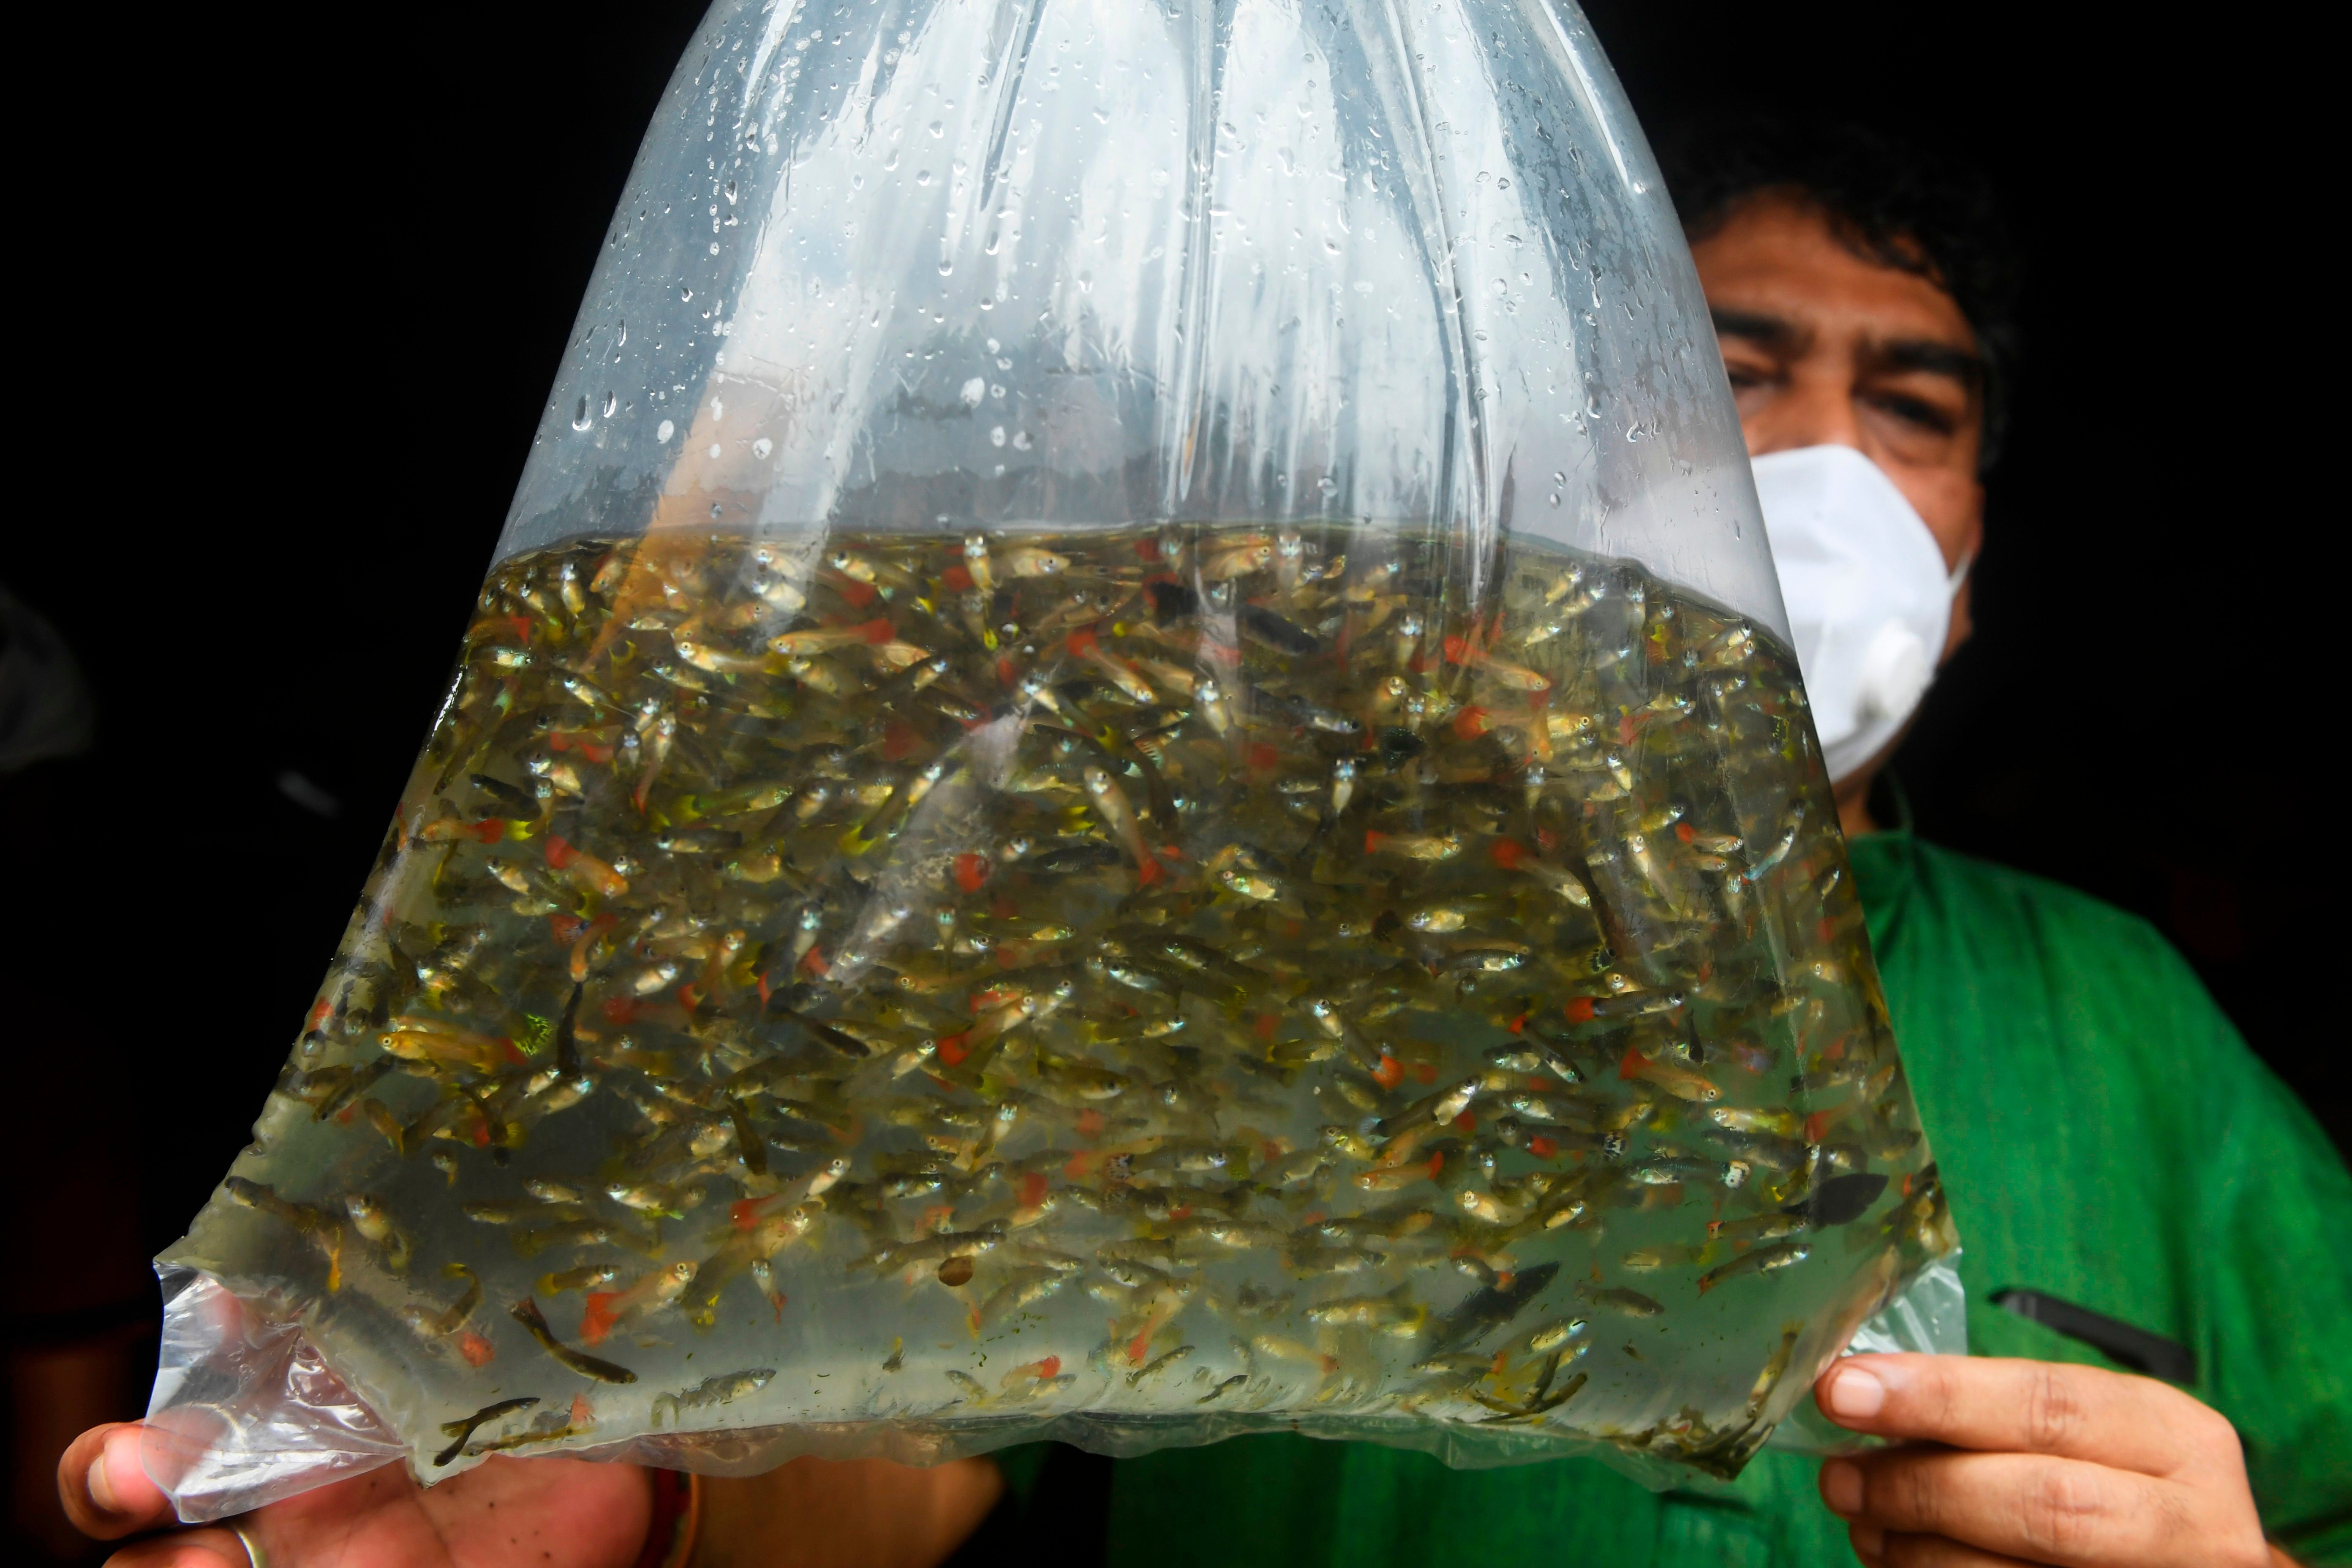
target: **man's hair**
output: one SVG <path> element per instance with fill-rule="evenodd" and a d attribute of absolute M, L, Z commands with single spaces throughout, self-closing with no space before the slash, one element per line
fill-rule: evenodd
<path fill-rule="evenodd" d="M 1695 123 L 1660 145 L 1660 161 L 1686 235 L 1695 242 L 1715 233 L 1750 198 L 1777 195 L 1819 210 L 1843 245 L 1864 259 L 1924 277 L 1950 295 L 1974 331 L 1984 367 L 1982 468 L 1992 467 L 2005 433 L 2019 342 L 2015 315 L 2021 268 L 1991 183 L 1976 168 L 1854 123 L 1752 116 Z"/>

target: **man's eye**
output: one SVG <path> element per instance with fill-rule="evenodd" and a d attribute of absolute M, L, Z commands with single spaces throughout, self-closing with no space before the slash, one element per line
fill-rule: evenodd
<path fill-rule="evenodd" d="M 1942 435 L 1950 435 L 1958 426 L 1958 419 L 1948 411 L 1927 401 L 1899 394 L 1883 394 L 1873 400 L 1882 410 L 1918 427 Z"/>

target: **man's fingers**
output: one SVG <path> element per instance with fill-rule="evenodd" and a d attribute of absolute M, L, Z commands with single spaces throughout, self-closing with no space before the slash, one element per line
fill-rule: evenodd
<path fill-rule="evenodd" d="M 1866 1568 L 2033 1568 L 2018 1559 L 1985 1552 L 1945 1537 L 1910 1534 L 1889 1534 L 1872 1526 L 1856 1524 L 1851 1531 L 1857 1557 Z"/>
<path fill-rule="evenodd" d="M 241 1540 L 231 1531 L 212 1528 L 153 1537 L 132 1543 L 107 1559 L 106 1568 L 251 1568 L 250 1559 Z"/>
<path fill-rule="evenodd" d="M 139 1423 L 120 1423 L 93 1427 L 75 1439 L 59 1459 L 58 1478 L 60 1499 L 69 1521 L 81 1533 L 99 1540 L 112 1540 L 172 1521 L 169 1500 L 147 1476 L 140 1460 L 141 1429 Z"/>
<path fill-rule="evenodd" d="M 2174 1561 L 2179 1542 L 2197 1540 L 2179 1489 L 2144 1475 L 2038 1454 L 1960 1452 L 1897 1448 L 1824 1464 L 1820 1483 L 1823 1500 L 1840 1516 L 1888 1532 L 1890 1562 L 1902 1563 L 1903 1535 L 1939 1536 L 1978 1550 L 2061 1568 L 2104 1568 L 2112 1564 L 2158 1565 Z"/>
<path fill-rule="evenodd" d="M 2043 1453 L 2158 1476 L 2170 1476 L 2193 1458 L 2237 1447 L 2233 1430 L 2209 1407 L 2158 1381 L 2083 1366 L 2019 1360 L 1910 1354 L 1874 1354 L 1845 1358 L 1824 1373 L 1815 1389 L 1822 1414 L 1853 1430 L 1984 1451 Z"/>

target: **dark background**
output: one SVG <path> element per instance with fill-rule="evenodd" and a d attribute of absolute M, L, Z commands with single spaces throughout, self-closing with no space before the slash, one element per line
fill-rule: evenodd
<path fill-rule="evenodd" d="M 375 12 L 366 36 L 270 16 L 215 15 L 150 50 L 97 168 L 39 139 L 19 142 L 36 210 L 61 226 L 21 307 L 79 383 L 39 439 L 42 503 L 13 508 L 0 579 L 53 621 L 83 659 L 100 710 L 95 749 L 0 781 L 0 945 L 17 1249 L 5 1273 L 14 1530 L 0 1556 L 61 1551 L 48 1476 L 62 1441 L 89 1421 L 143 1409 L 155 1303 L 144 1259 L 176 1237 L 242 1143 L 334 946 L 439 694 L 624 175 L 700 4 L 576 2 Z M 2307 289 L 2273 103 L 2295 96 L 2287 37 L 2053 30 L 2048 5 L 1759 6 L 1602 0 L 1590 13 L 1646 126 L 1741 106 L 1840 113 L 1969 156 L 1997 178 L 2027 252 L 2026 362 L 1976 582 L 1978 635 L 1938 686 L 1898 766 L 1927 836 L 2079 886 L 2151 920 L 2185 952 L 2256 1049 L 2352 1145 L 2341 1016 L 2321 945 L 2341 931 L 2348 819 L 2321 754 L 2345 702 L 2319 647 L 2332 604 L 2294 579 L 2317 522 L 2296 454 L 2326 436 L 2293 414 L 2310 345 L 2291 340 Z"/>

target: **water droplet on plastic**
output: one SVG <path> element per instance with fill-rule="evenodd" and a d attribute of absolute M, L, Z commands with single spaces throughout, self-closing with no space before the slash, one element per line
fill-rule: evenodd
<path fill-rule="evenodd" d="M 1641 426 L 1637 424 L 1628 427 L 1626 434 L 1626 439 L 1630 442 L 1637 442 L 1641 437 Z"/>
<path fill-rule="evenodd" d="M 715 521 L 722 516 L 722 503 L 713 502 L 709 509 L 709 516 Z M 714 447 L 714 456 L 717 451 Z"/>
<path fill-rule="evenodd" d="M 971 377 L 961 384 L 961 397 L 966 407 L 976 407 L 986 395 L 986 381 L 981 377 Z"/>
<path fill-rule="evenodd" d="M 1549 501 L 1551 506 L 1557 507 L 1561 504 L 1561 494 L 1554 490 L 1549 496 Z"/>
<path fill-rule="evenodd" d="M 1031 449 L 1032 442 L 1027 431 L 1015 431 L 1011 443 L 1016 450 L 1025 451 Z"/>
<path fill-rule="evenodd" d="M 725 184 L 723 193 L 726 200 L 732 205 L 737 200 L 738 191 L 737 183 L 730 180 Z"/>
<path fill-rule="evenodd" d="M 1320 492 L 1327 497 L 1337 494 L 1339 487 L 1335 480 L 1326 476 L 1318 479 L 1318 486 Z"/>
<path fill-rule="evenodd" d="M 609 420 L 617 412 L 618 401 L 616 395 L 608 391 L 604 397 L 602 408 L 603 416 Z"/>
<path fill-rule="evenodd" d="M 927 129 L 931 135 L 936 138 L 942 136 L 944 129 L 942 121 L 935 120 L 929 124 Z"/>
<path fill-rule="evenodd" d="M 1001 353 L 1001 343 L 998 339 L 992 337 L 985 341 L 986 351 L 992 355 Z"/>
<path fill-rule="evenodd" d="M 681 302 L 690 302 L 693 298 L 693 290 L 689 288 L 683 288 L 681 291 Z"/>
<path fill-rule="evenodd" d="M 990 437 L 992 445 L 1000 447 L 1005 445 L 1007 438 L 1007 433 L 1002 426 L 992 427 Z"/>
<path fill-rule="evenodd" d="M 932 179 L 932 174 L 929 169 L 919 170 L 915 177 L 918 186 L 927 186 Z"/>
<path fill-rule="evenodd" d="M 628 334 L 627 328 L 625 321 L 618 324 L 616 342 L 616 347 L 623 346 L 626 344 Z"/>
<path fill-rule="evenodd" d="M 765 459 L 773 451 L 773 442 L 770 437 L 762 437 L 753 442 L 751 449 L 755 458 Z"/>
<path fill-rule="evenodd" d="M 943 277 L 950 275 L 953 269 L 953 264 L 951 259 L 942 258 L 938 265 L 939 274 Z"/>
<path fill-rule="evenodd" d="M 579 398 L 572 423 L 572 427 L 576 431 L 584 431 L 589 429 L 592 422 L 587 396 L 583 395 Z"/>
<path fill-rule="evenodd" d="M 657 444 L 666 444 L 675 436 L 676 428 L 674 421 L 665 418 L 658 425 L 656 435 Z"/>
<path fill-rule="evenodd" d="M 714 442 L 709 447 L 708 450 L 708 457 L 714 460 L 720 457 L 722 449 L 720 444 Z"/>
<path fill-rule="evenodd" d="M 1568 480 L 1564 471 L 1555 470 L 1552 476 L 1553 484 L 1565 485 Z"/>

